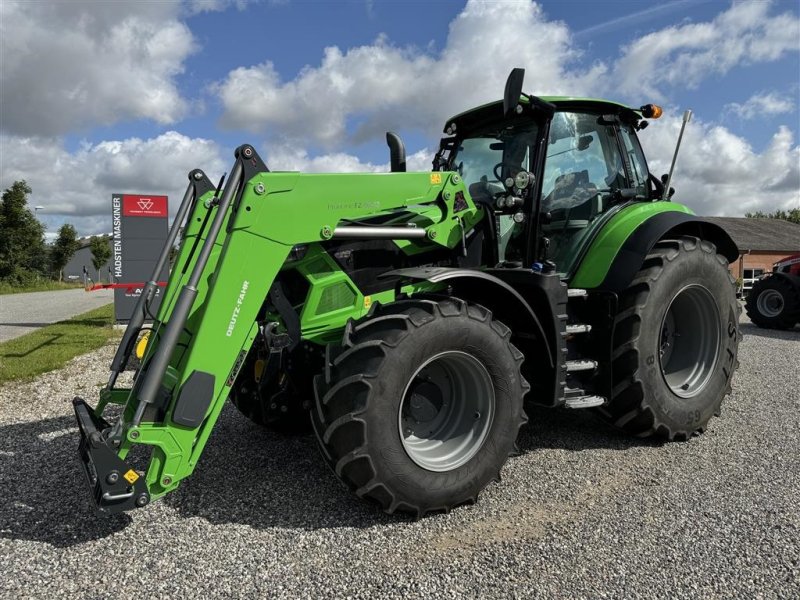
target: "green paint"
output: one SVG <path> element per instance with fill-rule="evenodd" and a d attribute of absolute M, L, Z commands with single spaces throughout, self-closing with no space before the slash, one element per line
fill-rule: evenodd
<path fill-rule="evenodd" d="M 321 345 L 339 339 L 348 320 L 363 316 L 374 302 L 389 303 L 396 299 L 394 283 L 387 283 L 387 289 L 365 297 L 320 244 L 336 229 L 371 217 L 388 216 L 387 225 L 410 223 L 425 230 L 428 238 L 413 241 L 399 240 L 394 243 L 409 255 L 443 247 L 454 249 L 462 242 L 462 226 L 467 232 L 481 220 L 484 211 L 474 204 L 458 175 L 450 173 L 342 174 L 278 173 L 261 173 L 245 184 L 238 210 L 229 213 L 198 285 L 198 294 L 162 384 L 170 394 L 163 422 L 143 422 L 133 429 L 131 422 L 139 400 L 131 389 L 117 388 L 103 392 L 98 415 L 108 403 L 124 404 L 119 457 L 124 458 L 135 443 L 154 447 L 145 480 L 153 500 L 172 490 L 193 471 L 230 390 L 229 372 L 240 354 L 249 350 L 258 332 L 256 318 L 275 278 L 282 271 L 294 270 L 308 282 L 308 293 L 299 307 L 302 339 Z M 198 200 L 189 221 L 143 361 L 145 365 L 158 347 L 160 329 L 169 321 L 179 291 L 187 282 L 207 232 L 201 225 L 211 222 L 217 207 L 205 207 L 211 193 Z M 195 370 L 214 375 L 213 399 L 202 424 L 196 429 L 178 425 L 172 419 L 180 389 Z M 437 287 L 427 283 L 405 286 L 400 292 L 408 294 Z M 288 259 L 294 245 L 307 249 L 300 260 Z"/>
<path fill-rule="evenodd" d="M 637 108 L 630 107 L 621 103 L 604 99 L 583 97 L 567 96 L 538 96 L 540 100 L 554 104 L 558 110 L 565 106 L 572 106 L 576 104 L 595 105 L 597 108 L 602 106 L 619 108 L 625 110 L 631 110 L 640 115 L 640 110 Z M 502 100 L 487 103 L 463 112 L 453 116 L 446 121 L 448 124 L 461 119 L 465 116 L 472 113 L 494 108 L 502 109 Z M 526 105 L 530 103 L 527 96 L 520 96 L 520 104 Z"/>
<path fill-rule="evenodd" d="M 589 289 L 596 287 L 603 281 L 614 259 L 626 240 L 641 224 L 654 215 L 665 212 L 676 212 L 693 214 L 691 210 L 685 206 L 675 202 L 657 202 L 637 203 L 621 210 L 605 225 L 591 244 L 589 250 L 570 283 L 570 287 Z"/>
<path fill-rule="evenodd" d="M 264 171 L 243 184 L 241 199 L 229 209 L 197 288 L 197 296 L 161 384 L 167 396 L 161 422 L 145 420 L 136 427 L 131 424 L 139 401 L 134 389 L 116 388 L 102 392 L 98 415 L 108 403 L 125 404 L 119 424 L 119 455 L 123 460 L 135 443 L 151 446 L 153 450 L 145 479 L 153 500 L 173 490 L 193 471 L 231 389 L 238 359 L 249 351 L 258 333 L 258 319 L 274 281 L 280 276 L 293 278 L 299 285 L 292 295 L 299 318 L 302 341 L 322 345 L 339 340 L 348 321 L 365 315 L 373 304 L 395 302 L 397 291 L 394 282 L 366 297 L 324 247 L 337 228 L 363 224 L 366 219 L 381 217 L 384 226 L 412 226 L 425 232 L 425 238 L 392 241 L 407 257 L 443 249 L 459 252 L 464 237 L 486 217 L 484 208 L 475 204 L 458 174 L 449 172 L 350 174 L 308 174 Z M 578 287 L 592 288 L 602 281 L 623 243 L 640 224 L 653 215 L 665 211 L 690 212 L 685 206 L 667 202 L 643 202 L 624 208 L 604 223 L 571 283 Z M 198 200 L 189 219 L 143 361 L 144 366 L 159 347 L 159 332 L 170 319 L 179 293 L 188 280 L 217 209 L 210 192 Z M 198 370 L 214 376 L 211 402 L 201 424 L 195 428 L 178 425 L 172 419 L 182 385 Z M 407 295 L 441 289 L 442 285 L 419 282 L 404 286 L 399 292 Z M 573 104 L 592 100 L 569 98 L 544 98 L 555 103 Z M 266 318 L 286 330 L 278 314 L 266 314 Z M 596 103 L 601 109 L 614 103 Z"/>

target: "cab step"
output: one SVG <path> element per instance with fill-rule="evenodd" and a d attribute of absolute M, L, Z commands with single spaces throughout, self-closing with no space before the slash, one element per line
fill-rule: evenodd
<path fill-rule="evenodd" d="M 580 359 L 578 360 L 567 360 L 565 364 L 567 373 L 574 372 L 595 370 L 598 365 L 597 361 L 584 359 Z"/>
<path fill-rule="evenodd" d="M 587 324 L 567 324 L 566 327 L 566 334 L 571 335 L 583 333 L 587 333 L 591 331 L 591 325 Z"/>
<path fill-rule="evenodd" d="M 591 408 L 601 406 L 606 403 L 606 399 L 603 397 L 595 395 L 587 395 L 583 396 L 579 396 L 566 399 L 565 404 L 566 408 L 576 409 Z"/>

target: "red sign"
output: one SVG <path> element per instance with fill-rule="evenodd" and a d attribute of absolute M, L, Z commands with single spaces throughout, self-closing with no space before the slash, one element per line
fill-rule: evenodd
<path fill-rule="evenodd" d="M 167 204 L 167 196 L 124 195 L 123 196 L 123 216 L 142 217 L 167 217 L 168 213 Z"/>

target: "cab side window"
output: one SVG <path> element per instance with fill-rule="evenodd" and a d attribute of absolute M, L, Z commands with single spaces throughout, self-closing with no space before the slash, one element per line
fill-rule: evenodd
<path fill-rule="evenodd" d="M 632 126 L 627 124 L 620 125 L 620 136 L 622 140 L 625 153 L 625 159 L 630 176 L 629 187 L 636 189 L 638 195 L 649 196 L 649 175 L 644 155 Z"/>

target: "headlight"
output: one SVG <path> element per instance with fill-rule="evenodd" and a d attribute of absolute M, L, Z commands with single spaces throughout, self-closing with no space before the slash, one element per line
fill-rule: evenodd
<path fill-rule="evenodd" d="M 519 189 L 525 189 L 529 185 L 530 181 L 530 176 L 528 172 L 524 171 L 520 171 L 516 176 L 514 182 L 515 186 Z"/>

